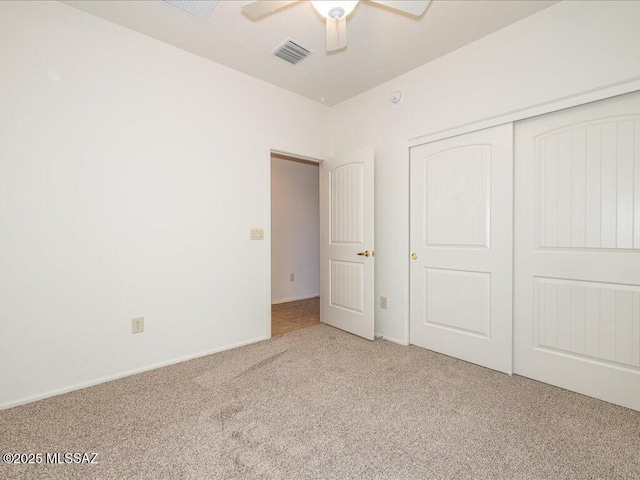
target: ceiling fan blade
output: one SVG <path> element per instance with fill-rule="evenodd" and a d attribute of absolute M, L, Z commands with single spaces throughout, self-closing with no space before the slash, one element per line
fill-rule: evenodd
<path fill-rule="evenodd" d="M 417 17 L 421 16 L 425 11 L 431 0 L 393 0 L 389 1 L 381 0 L 370 0 L 371 3 L 383 5 L 383 6 L 409 14 Z"/>
<path fill-rule="evenodd" d="M 346 16 L 339 19 L 327 18 L 326 21 L 326 50 L 329 52 L 346 48 L 347 43 Z"/>
<path fill-rule="evenodd" d="M 256 19 L 274 12 L 275 11 L 285 7 L 296 2 L 298 0 L 256 0 L 241 7 L 243 13 L 253 19 Z"/>

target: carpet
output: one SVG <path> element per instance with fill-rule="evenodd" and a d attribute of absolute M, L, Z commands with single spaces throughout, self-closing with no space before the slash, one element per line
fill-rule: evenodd
<path fill-rule="evenodd" d="M 509 376 L 416 347 L 404 347 L 381 340 L 369 342 L 323 324 L 289 333 L 263 342 L 151 371 L 0 412 L 0 452 L 99 452 L 97 464 L 66 464 L 0 465 L 0 478 L 7 479 L 404 479 L 533 479 L 640 478 L 640 413 L 517 376 Z"/>

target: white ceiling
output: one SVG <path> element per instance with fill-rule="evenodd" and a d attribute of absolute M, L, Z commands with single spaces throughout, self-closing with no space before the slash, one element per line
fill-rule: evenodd
<path fill-rule="evenodd" d="M 244 1 L 220 1 L 206 22 L 202 22 L 160 0 L 96 1 L 80 1 L 68 0 L 64 3 L 191 52 L 291 91 L 332 106 L 550 6 L 557 1 L 520 0 L 478 1 L 433 0 L 420 20 L 362 1 L 348 18 L 348 48 L 328 55 L 325 51 L 325 22 L 306 0 L 255 21 L 240 13 Z M 289 36 L 315 52 L 312 56 L 294 66 L 272 55 L 271 51 Z"/>

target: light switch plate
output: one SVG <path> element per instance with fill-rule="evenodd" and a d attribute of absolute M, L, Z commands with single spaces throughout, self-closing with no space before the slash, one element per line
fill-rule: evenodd
<path fill-rule="evenodd" d="M 259 228 L 252 228 L 250 234 L 250 240 L 263 240 L 264 238 L 264 230 Z"/>
<path fill-rule="evenodd" d="M 385 309 L 387 309 L 387 297 L 383 296 L 381 296 L 380 299 L 380 308 Z"/>

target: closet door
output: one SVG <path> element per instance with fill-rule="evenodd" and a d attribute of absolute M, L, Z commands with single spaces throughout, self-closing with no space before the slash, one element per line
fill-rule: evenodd
<path fill-rule="evenodd" d="M 514 372 L 522 375 L 621 405 L 640 410 L 640 93 L 634 93 L 541 116 L 518 123 L 515 129 L 516 187 L 515 237 Z"/>
<path fill-rule="evenodd" d="M 507 373 L 512 372 L 512 277 L 513 135 L 512 124 L 499 126 L 411 148 L 411 197 L 410 238 L 412 257 L 410 262 L 410 343 Z"/>

